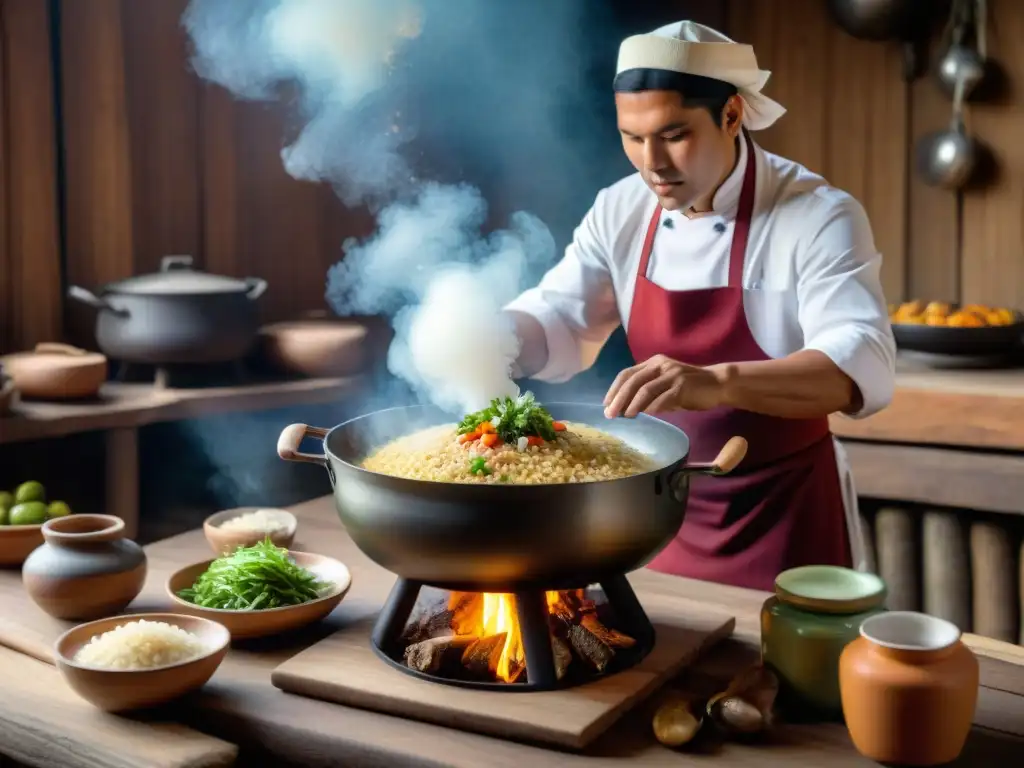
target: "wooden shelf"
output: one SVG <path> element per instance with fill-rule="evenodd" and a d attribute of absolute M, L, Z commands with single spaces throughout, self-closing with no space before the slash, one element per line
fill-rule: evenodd
<path fill-rule="evenodd" d="M 1024 451 L 1024 369 L 986 370 L 928 370 L 900 361 L 897 373 L 897 389 L 892 404 L 879 413 L 862 421 L 834 415 L 830 421 L 833 432 L 837 437 L 869 441 Z"/>
<path fill-rule="evenodd" d="M 59 437 L 88 431 L 133 428 L 160 422 L 184 420 L 221 413 L 271 409 L 299 405 L 310 405 L 334 402 L 358 388 L 363 381 L 363 376 L 338 378 L 292 380 L 225 387 L 177 389 L 155 387 L 151 384 L 124 384 L 112 382 L 105 384 L 97 402 L 81 403 L 19 402 L 8 417 L 0 417 L 0 444 Z"/>
<path fill-rule="evenodd" d="M 0 418 L 0 445 L 35 440 L 50 439 L 99 429 L 105 433 L 106 511 L 124 519 L 127 537 L 134 538 L 138 530 L 139 508 L 138 428 L 147 424 L 185 420 L 224 413 L 264 410 L 293 406 L 323 404 L 336 402 L 359 389 L 367 377 L 360 375 L 352 377 L 263 382 L 232 386 L 182 389 L 160 388 L 150 384 L 129 384 L 110 382 L 104 385 L 97 401 L 86 403 L 66 403 L 18 402 L 10 415 Z"/>

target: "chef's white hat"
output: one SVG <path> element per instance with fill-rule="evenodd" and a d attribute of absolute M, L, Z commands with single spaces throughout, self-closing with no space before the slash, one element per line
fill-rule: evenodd
<path fill-rule="evenodd" d="M 750 130 L 759 130 L 769 127 L 785 113 L 785 107 L 760 93 L 771 73 L 765 70 L 759 70 L 752 46 L 738 43 L 712 28 L 690 21 L 672 22 L 650 33 L 630 36 L 621 43 L 616 74 L 638 69 L 666 71 L 709 78 L 733 85 L 744 102 L 744 125 Z"/>

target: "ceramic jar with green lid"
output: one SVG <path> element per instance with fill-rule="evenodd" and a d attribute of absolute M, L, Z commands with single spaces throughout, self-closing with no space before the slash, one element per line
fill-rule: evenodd
<path fill-rule="evenodd" d="M 887 592 L 885 583 L 876 575 L 841 567 L 813 565 L 790 569 L 778 575 L 775 582 L 775 594 L 764 602 L 761 612 L 761 645 L 763 662 L 776 671 L 780 681 L 779 703 L 791 711 L 828 717 L 840 717 L 842 709 L 839 685 L 839 657 L 845 646 L 857 638 L 862 620 L 883 611 Z"/>

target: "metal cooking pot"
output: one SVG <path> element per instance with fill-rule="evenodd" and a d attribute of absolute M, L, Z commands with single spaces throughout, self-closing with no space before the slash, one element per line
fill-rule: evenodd
<path fill-rule="evenodd" d="M 493 485 L 420 481 L 371 472 L 357 466 L 366 456 L 392 440 L 429 427 L 453 422 L 450 414 L 431 406 L 397 407 L 359 416 L 329 430 L 297 423 L 283 429 L 276 449 L 283 460 L 322 464 L 329 470 L 337 511 L 349 535 L 364 554 L 397 576 L 443 588 L 511 592 L 534 586 L 548 590 L 580 587 L 642 567 L 666 546 L 677 533 L 684 519 L 692 474 L 723 475 L 733 470 L 746 453 L 746 441 L 736 436 L 729 441 L 713 463 L 686 464 L 690 448 L 688 436 L 674 425 L 645 414 L 633 419 L 607 420 L 600 405 L 555 403 L 547 407 L 560 420 L 588 424 L 616 436 L 655 459 L 657 470 L 616 480 L 540 485 Z M 307 436 L 323 439 L 324 454 L 300 453 L 300 442 Z"/>
<path fill-rule="evenodd" d="M 108 356 L 125 362 L 157 365 L 223 363 L 241 359 L 257 339 L 259 320 L 256 301 L 266 290 L 268 282 L 259 278 L 236 279 L 192 270 L 192 256 L 169 256 L 162 259 L 159 273 L 137 276 L 105 286 L 98 295 L 78 286 L 70 286 L 68 297 L 99 310 L 95 335 L 100 349 Z"/>

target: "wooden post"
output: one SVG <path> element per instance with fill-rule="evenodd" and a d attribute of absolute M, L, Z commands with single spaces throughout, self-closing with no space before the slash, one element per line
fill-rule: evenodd
<path fill-rule="evenodd" d="M 887 606 L 890 610 L 920 610 L 918 541 L 914 519 L 907 510 L 891 507 L 881 509 L 877 512 L 875 535 L 879 576 L 886 582 L 889 590 Z"/>
<path fill-rule="evenodd" d="M 968 558 L 966 535 L 956 514 L 951 512 L 928 511 L 923 515 L 922 528 L 922 543 L 924 612 L 952 622 L 965 632 L 971 631 L 971 574 Z"/>
<path fill-rule="evenodd" d="M 1018 640 L 1018 614 L 1019 608 L 1015 585 L 1015 554 L 1010 534 L 1006 527 L 993 522 L 972 522 L 970 536 L 973 596 L 973 633 L 1012 643 Z"/>
<path fill-rule="evenodd" d="M 107 430 L 105 434 L 106 464 L 105 470 L 106 480 L 106 512 L 125 520 L 125 537 L 133 539 L 138 535 L 139 519 L 139 473 L 138 432 L 134 426 Z"/>

